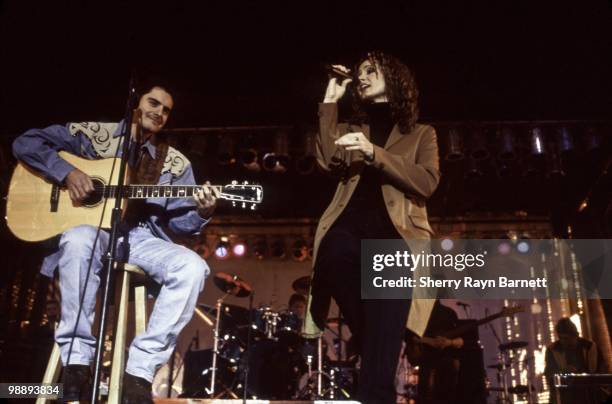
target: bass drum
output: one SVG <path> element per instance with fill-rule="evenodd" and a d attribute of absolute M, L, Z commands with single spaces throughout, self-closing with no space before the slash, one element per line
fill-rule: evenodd
<path fill-rule="evenodd" d="M 297 383 L 302 373 L 302 360 L 301 353 L 288 344 L 278 341 L 264 339 L 254 343 L 251 347 L 251 351 L 249 355 L 248 389 L 249 396 L 260 399 L 275 400 L 288 400 L 292 398 L 295 393 L 297 387 Z"/>

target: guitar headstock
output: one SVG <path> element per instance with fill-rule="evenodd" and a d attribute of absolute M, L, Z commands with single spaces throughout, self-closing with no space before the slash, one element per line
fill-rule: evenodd
<path fill-rule="evenodd" d="M 221 198 L 231 201 L 233 206 L 239 206 L 244 209 L 249 206 L 251 210 L 255 210 L 256 206 L 263 202 L 263 186 L 256 184 L 249 184 L 246 180 L 240 183 L 235 180 L 228 184 L 223 186 L 221 190 Z"/>
<path fill-rule="evenodd" d="M 500 311 L 501 316 L 508 317 L 520 312 L 524 312 L 524 308 L 520 305 L 516 305 L 516 306 L 509 307 L 505 307 Z"/>

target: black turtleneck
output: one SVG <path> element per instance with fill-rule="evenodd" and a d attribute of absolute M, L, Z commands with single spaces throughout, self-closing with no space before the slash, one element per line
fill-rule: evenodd
<path fill-rule="evenodd" d="M 359 227 L 365 230 L 362 236 L 375 238 L 390 237 L 395 237 L 397 233 L 391 222 L 386 209 L 381 189 L 381 172 L 367 164 L 362 171 L 360 180 L 347 206 L 338 221 L 348 223 L 358 220 L 363 224 Z M 370 132 L 370 142 L 377 146 L 384 147 L 394 125 L 391 115 L 389 103 L 373 103 L 366 106 L 366 111 Z"/>

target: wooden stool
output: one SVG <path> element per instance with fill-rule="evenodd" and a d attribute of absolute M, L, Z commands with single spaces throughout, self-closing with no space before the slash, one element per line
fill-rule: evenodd
<path fill-rule="evenodd" d="M 146 305 L 147 293 L 145 283 L 145 273 L 140 267 L 131 264 L 117 265 L 116 289 L 115 290 L 116 326 L 114 333 L 112 356 L 112 363 L 107 404 L 117 404 L 121 401 L 122 385 L 125 362 L 125 349 L 127 337 L 128 309 L 130 289 L 134 289 L 135 331 L 135 336 L 146 330 L 147 314 Z M 48 362 L 43 378 L 42 383 L 58 383 L 61 367 L 61 362 L 59 346 L 55 343 Z M 40 398 L 36 400 L 36 404 L 46 404 L 48 399 Z"/>

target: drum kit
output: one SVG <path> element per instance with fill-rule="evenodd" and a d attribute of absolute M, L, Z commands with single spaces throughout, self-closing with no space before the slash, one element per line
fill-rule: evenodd
<path fill-rule="evenodd" d="M 516 395 L 522 397 L 526 402 L 531 403 L 533 399 L 532 385 L 521 385 L 509 386 L 506 378 L 515 362 L 519 359 L 519 355 L 510 356 L 511 353 L 524 348 L 528 346 L 528 341 L 517 341 L 498 344 L 499 353 L 497 363 L 488 365 L 487 368 L 496 370 L 497 376 L 498 387 L 493 387 L 489 386 L 487 390 L 498 394 L 496 401 L 498 403 L 512 403 L 511 395 Z M 533 358 L 531 357 L 522 360 L 527 364 Z"/>
<path fill-rule="evenodd" d="M 269 306 L 252 307 L 254 290 L 246 281 L 237 276 L 219 272 L 214 277 L 214 284 L 225 294 L 212 306 L 200 304 L 197 310 L 213 321 L 213 348 L 198 359 L 197 382 L 186 391 L 186 396 L 194 397 L 271 399 L 282 400 L 295 399 L 306 400 L 351 398 L 356 372 L 354 363 L 331 361 L 327 354 L 328 348 L 323 338 L 306 339 L 300 335 L 301 321 L 297 314 L 288 310 L 278 311 Z M 296 293 L 306 294 L 309 288 L 310 277 L 297 278 L 292 286 Z M 225 303 L 227 296 L 249 298 L 249 308 Z M 329 331 L 337 335 L 342 327 L 338 325 L 339 318 L 330 319 Z"/>

